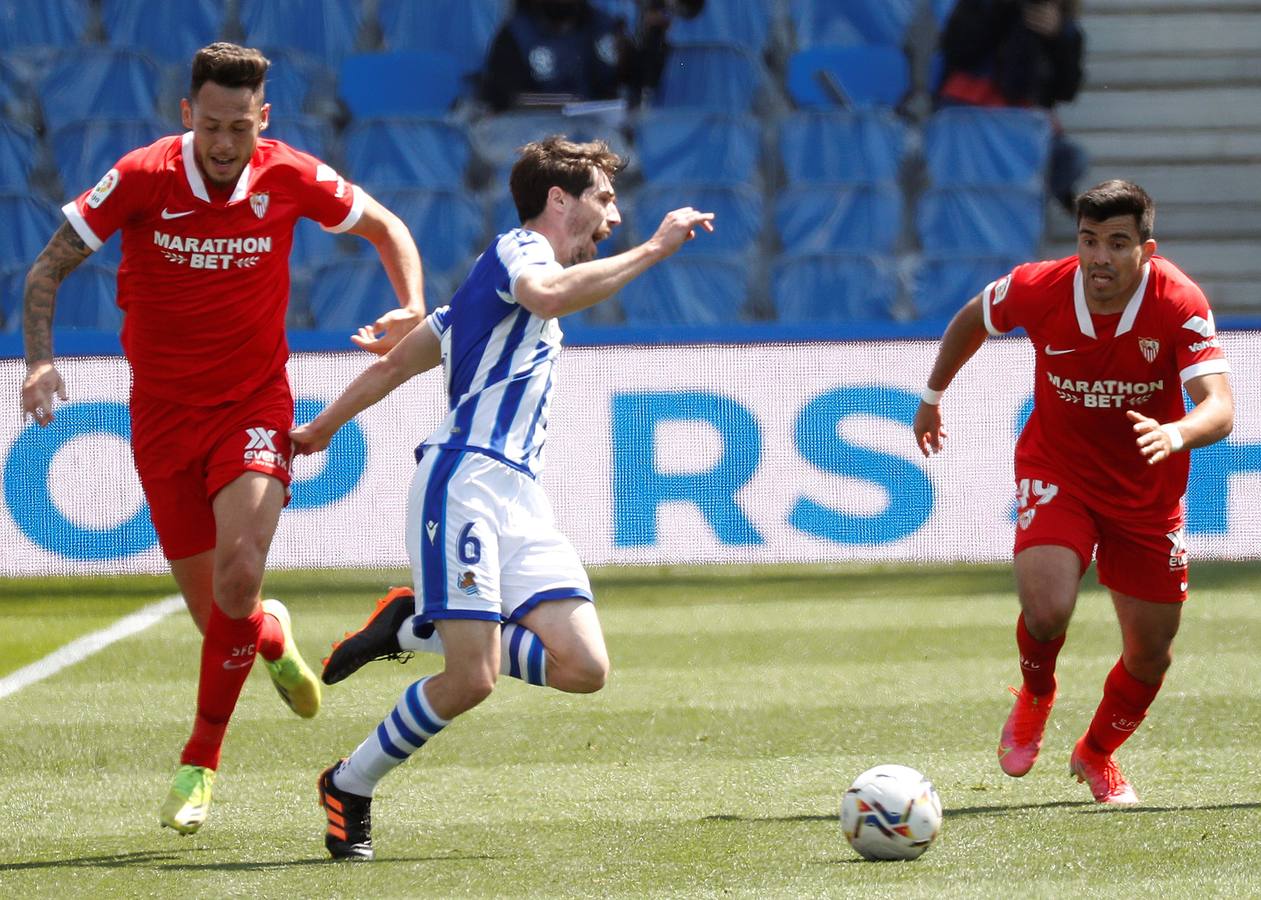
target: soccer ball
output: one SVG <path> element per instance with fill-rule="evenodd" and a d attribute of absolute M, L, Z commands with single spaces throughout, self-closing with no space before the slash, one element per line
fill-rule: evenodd
<path fill-rule="evenodd" d="M 907 766 L 888 764 L 874 767 L 860 774 L 843 796 L 840 815 L 842 829 L 851 846 L 867 860 L 913 860 L 923 854 L 938 835 L 943 819 L 942 803 L 934 787 L 920 772 Z"/>

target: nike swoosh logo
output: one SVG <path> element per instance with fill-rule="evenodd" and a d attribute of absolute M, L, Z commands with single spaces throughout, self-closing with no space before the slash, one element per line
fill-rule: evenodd
<path fill-rule="evenodd" d="M 170 212 L 168 209 L 164 208 L 161 212 L 161 217 L 165 220 L 175 219 L 192 214 L 196 210 L 192 210 L 180 212 Z"/>
<path fill-rule="evenodd" d="M 252 657 L 248 659 L 238 660 L 229 659 L 224 661 L 222 667 L 226 670 L 241 669 L 249 666 L 253 664 L 253 659 Z"/>
<path fill-rule="evenodd" d="M 1045 346 L 1044 351 L 1048 356 L 1054 356 L 1066 354 L 1074 352 L 1076 348 L 1072 348 L 1059 350 L 1053 349 L 1049 344 Z"/>

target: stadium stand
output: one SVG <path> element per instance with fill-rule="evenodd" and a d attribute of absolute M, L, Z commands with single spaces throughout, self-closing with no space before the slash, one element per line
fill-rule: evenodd
<path fill-rule="evenodd" d="M 923 146 L 926 168 L 930 183 L 937 186 L 958 185 L 1024 185 L 1035 188 L 1043 184 L 1050 151 L 1051 121 L 1043 111 L 1008 108 L 949 107 L 935 112 L 925 126 Z"/>
<path fill-rule="evenodd" d="M 6 226 L 0 229 L 0 260 L 4 260 L 4 268 L 16 265 L 29 265 L 43 248 L 63 219 L 55 207 L 45 199 L 29 192 L 0 193 L 0 221 Z"/>
<path fill-rule="evenodd" d="M 628 325 L 716 325 L 743 319 L 749 295 L 750 275 L 745 257 L 738 255 L 710 255 L 694 254 L 673 258 L 670 265 L 653 267 L 623 289 L 618 297 Z"/>
<path fill-rule="evenodd" d="M 669 38 L 674 45 L 697 43 L 723 43 L 746 48 L 760 55 L 766 46 L 771 32 L 772 18 L 770 8 L 765 4 L 707 2 L 697 16 L 690 18 L 676 16 L 670 27 Z"/>
<path fill-rule="evenodd" d="M 424 118 L 387 118 L 356 121 L 347 130 L 344 138 L 347 173 L 355 180 L 372 189 L 401 186 L 448 188 L 462 186 L 471 155 L 469 138 L 458 125 L 440 119 Z"/>
<path fill-rule="evenodd" d="M 916 263 L 911 276 L 913 305 L 916 316 L 924 318 L 943 318 L 951 316 L 965 303 L 991 281 L 1004 275 L 1026 259 L 1022 257 L 989 254 L 968 255 L 955 251 L 942 251 L 925 250 Z"/>
<path fill-rule="evenodd" d="M 771 298 L 780 321 L 791 323 L 834 323 L 894 320 L 898 293 L 898 280 L 895 262 L 890 257 L 832 252 L 784 255 L 776 262 L 772 276 Z"/>
<path fill-rule="evenodd" d="M 91 17 L 88 0 L 42 0 L 29 3 L 7 2 L 0 5 L 0 47 L 6 51 L 71 47 L 80 43 Z"/>
<path fill-rule="evenodd" d="M 876 44 L 900 47 L 906 42 L 908 29 L 918 9 L 918 0 L 847 0 L 841 4 L 833 0 L 789 0 L 789 16 L 798 46 Z"/>
<path fill-rule="evenodd" d="M 332 67 L 356 48 L 360 30 L 364 23 L 361 4 L 342 0 L 238 0 L 240 22 L 243 28 L 245 42 L 254 46 L 295 50 Z"/>
<path fill-rule="evenodd" d="M 755 117 L 717 112 L 696 113 L 691 111 L 669 110 L 644 114 L 636 130 L 635 150 L 640 170 L 645 180 L 673 184 L 699 182 L 736 185 L 751 183 L 758 174 L 761 151 L 760 125 Z"/>
<path fill-rule="evenodd" d="M 384 269 L 376 258 L 335 259 L 312 272 L 308 306 L 314 327 L 321 330 L 352 334 L 362 325 L 373 321 L 386 311 L 398 304 Z"/>
<path fill-rule="evenodd" d="M 787 116 L 780 122 L 777 135 L 778 149 L 785 179 L 789 185 L 806 182 L 896 181 L 910 148 L 909 127 L 890 110 L 866 110 L 859 112 L 837 111 L 801 111 Z"/>
<path fill-rule="evenodd" d="M 115 301 L 116 274 L 114 269 L 101 265 L 86 263 L 78 267 L 67 276 L 58 292 L 53 327 L 117 331 L 121 328 L 123 316 Z"/>
<path fill-rule="evenodd" d="M 148 144 L 165 134 L 173 133 L 177 129 L 165 126 L 152 117 L 119 119 L 101 118 L 71 122 L 58 128 L 51 133 L 49 140 L 64 194 L 68 198 L 95 185 L 122 156 L 131 150 Z"/>
<path fill-rule="evenodd" d="M 727 44 L 685 44 L 672 49 L 663 73 L 656 102 L 660 107 L 699 109 L 733 112 L 749 112 L 758 106 L 765 88 L 767 76 L 758 58 L 746 48 Z"/>
<path fill-rule="evenodd" d="M 814 45 L 794 53 L 787 63 L 787 91 L 798 107 L 838 107 L 854 109 L 877 107 L 895 108 L 902 103 L 911 87 L 909 61 L 901 49 L 887 45 Z"/>
<path fill-rule="evenodd" d="M 748 254 L 756 252 L 764 222 L 762 193 L 747 186 L 708 185 L 700 183 L 681 185 L 650 183 L 641 187 L 623 210 L 629 241 L 635 243 L 645 240 L 652 235 L 665 215 L 683 203 L 701 209 L 714 212 L 719 226 L 702 241 L 690 241 L 679 250 L 680 255 L 707 254 Z"/>
<path fill-rule="evenodd" d="M 26 190 L 31 173 L 36 164 L 39 147 L 39 140 L 35 131 L 28 126 L 19 122 L 0 120 L 0 190 Z"/>
<path fill-rule="evenodd" d="M 166 0 L 101 0 L 101 13 L 107 40 L 111 45 L 139 50 L 162 63 L 184 65 L 196 50 L 218 38 L 223 31 L 225 16 L 224 5 L 216 0 L 181 0 L 177 4 Z"/>
<path fill-rule="evenodd" d="M 447 52 L 432 50 L 408 50 L 366 54 L 354 54 L 342 61 L 339 71 L 339 94 L 353 117 L 439 115 L 450 109 L 461 93 L 460 70 L 455 58 Z"/>
<path fill-rule="evenodd" d="M 490 42 L 509 8 L 508 0 L 427 0 L 423 4 L 408 0 L 380 0 L 378 13 L 383 45 L 385 49 L 438 51 L 450 53 L 460 65 L 465 78 L 472 78 L 482 65 Z"/>
<path fill-rule="evenodd" d="M 264 136 L 269 138 L 281 140 L 296 148 L 322 159 L 328 159 L 332 157 L 336 143 L 333 137 L 333 130 L 328 121 L 319 116 L 298 114 L 272 114 L 269 120 L 269 124 Z"/>
<path fill-rule="evenodd" d="M 984 186 L 956 186 L 928 188 L 920 198 L 916 210 L 915 225 L 922 248 L 937 250 L 951 250 L 971 254 L 981 253 L 1006 255 L 1028 259 L 1036 258 L 1042 232 L 1044 203 L 1041 188 L 997 184 Z"/>
<path fill-rule="evenodd" d="M 148 57 L 135 50 L 101 47 L 81 47 L 62 55 L 39 86 L 39 98 L 46 126 L 53 131 L 72 122 L 104 118 L 151 118 L 158 115 L 157 103 L 161 74 L 157 65 Z"/>
<path fill-rule="evenodd" d="M 834 251 L 838 250 L 887 255 L 895 251 L 903 230 L 902 195 L 896 182 L 884 181 L 864 184 L 804 184 L 784 190 L 776 200 L 774 214 L 775 232 L 782 247 L 794 253 Z"/>
<path fill-rule="evenodd" d="M 484 209 L 464 191 L 455 189 L 395 188 L 374 192 L 376 199 L 401 218 L 411 231 L 423 255 L 426 277 L 430 272 L 449 274 L 457 269 L 462 277 L 464 268 L 483 250 L 486 233 Z M 355 252 L 373 257 L 371 245 L 361 240 L 352 240 L 347 243 Z"/>

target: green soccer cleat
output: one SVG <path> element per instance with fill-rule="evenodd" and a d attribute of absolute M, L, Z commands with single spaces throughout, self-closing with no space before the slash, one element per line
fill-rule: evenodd
<path fill-rule="evenodd" d="M 206 820 L 211 802 L 212 786 L 216 775 L 215 770 L 204 767 L 185 764 L 178 769 L 167 797 L 160 810 L 160 825 L 173 829 L 183 836 L 195 833 Z"/>
<path fill-rule="evenodd" d="M 265 666 L 277 691 L 288 706 L 298 715 L 304 718 L 312 718 L 318 713 L 321 702 L 321 689 L 319 681 L 300 655 L 292 634 L 290 617 L 286 608 L 279 600 L 266 599 L 261 603 L 264 613 L 274 616 L 280 624 L 284 635 L 284 650 L 281 656 L 273 661 L 264 660 Z"/>

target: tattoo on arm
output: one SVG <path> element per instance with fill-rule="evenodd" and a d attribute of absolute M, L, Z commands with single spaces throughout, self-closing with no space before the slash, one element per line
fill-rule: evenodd
<path fill-rule="evenodd" d="M 66 276 L 93 252 L 67 222 L 61 225 L 32 265 L 25 282 L 23 310 L 23 322 L 26 360 L 28 364 L 52 358 L 52 326 L 57 288 Z"/>

